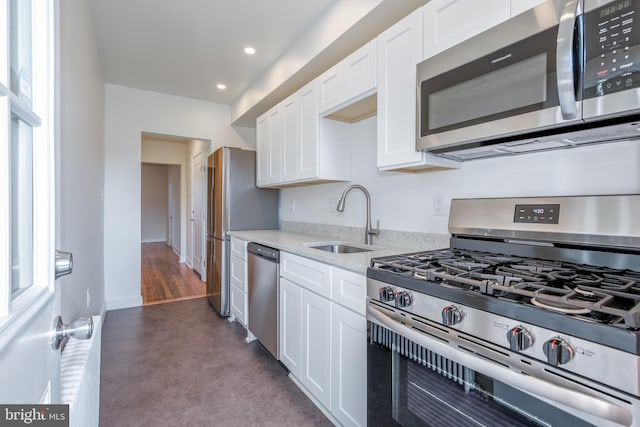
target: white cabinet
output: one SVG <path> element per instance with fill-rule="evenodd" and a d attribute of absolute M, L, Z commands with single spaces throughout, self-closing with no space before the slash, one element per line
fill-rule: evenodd
<path fill-rule="evenodd" d="M 269 184 L 269 155 L 270 151 L 269 130 L 269 115 L 268 112 L 257 118 L 256 124 L 256 138 L 257 142 L 256 153 L 256 185 L 259 187 Z"/>
<path fill-rule="evenodd" d="M 363 384 L 366 384 L 366 349 L 367 343 L 366 318 L 334 303 L 332 314 L 332 400 L 331 408 L 332 413 L 343 426 L 366 426 L 367 408 L 366 387 L 363 391 Z"/>
<path fill-rule="evenodd" d="M 432 0 L 423 7 L 423 20 L 424 35 L 423 58 L 428 58 L 494 26 L 508 19 L 511 15 L 511 0 Z"/>
<path fill-rule="evenodd" d="M 257 119 L 256 126 L 256 137 L 257 141 L 256 160 L 256 185 L 260 187 L 272 183 L 281 181 L 282 169 L 282 160 L 281 160 L 283 144 L 283 115 L 282 104 L 278 104 Z"/>
<path fill-rule="evenodd" d="M 359 99 L 366 97 L 375 93 L 377 81 L 376 74 L 376 40 L 374 39 L 347 57 L 318 77 L 319 93 L 319 111 L 322 116 L 326 115 L 333 110 L 338 109 Z"/>
<path fill-rule="evenodd" d="M 247 242 L 243 240 L 232 237 L 230 241 L 231 253 L 229 265 L 230 269 L 230 320 L 236 320 L 246 327 L 248 323 L 248 300 L 247 296 L 248 286 L 247 279 L 248 275 L 247 270 Z"/>
<path fill-rule="evenodd" d="M 378 38 L 378 53 L 377 138 L 377 167 L 382 170 L 420 169 L 434 167 L 460 167 L 457 163 L 415 150 L 416 135 L 416 65 L 421 61 L 423 40 L 422 21 L 422 10 L 418 9 L 382 33 Z"/>
<path fill-rule="evenodd" d="M 331 301 L 312 292 L 301 289 L 301 301 L 302 329 L 301 338 L 302 344 L 300 381 L 326 409 L 331 410 L 331 317 L 332 305 Z"/>
<path fill-rule="evenodd" d="M 301 350 L 302 346 L 301 341 L 301 309 L 302 305 L 301 298 L 302 288 L 296 284 L 286 279 L 281 277 L 279 289 L 279 346 L 280 360 L 289 370 L 294 377 L 300 378 L 301 374 Z"/>
<path fill-rule="evenodd" d="M 364 426 L 366 422 L 366 323 L 365 314 L 366 276 L 285 252 L 281 252 L 280 265 L 280 285 L 279 302 L 280 306 L 279 331 L 280 360 L 297 380 L 336 421 L 345 426 Z"/>
<path fill-rule="evenodd" d="M 318 81 L 314 80 L 257 119 L 257 186 L 262 187 L 281 187 L 308 182 L 335 181 L 348 181 L 351 177 L 351 142 L 349 124 L 327 119 L 321 119 L 318 113 L 317 96 L 317 87 Z"/>
<path fill-rule="evenodd" d="M 293 254 L 282 252 L 280 260 L 280 275 L 326 298 L 331 298 L 331 266 Z"/>
<path fill-rule="evenodd" d="M 512 17 L 519 14 L 540 4 L 546 0 L 511 0 L 511 15 Z"/>

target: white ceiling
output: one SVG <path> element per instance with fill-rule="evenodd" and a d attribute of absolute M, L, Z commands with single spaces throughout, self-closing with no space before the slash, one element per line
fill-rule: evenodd
<path fill-rule="evenodd" d="M 231 104 L 291 46 L 336 0 L 161 0 L 89 0 L 106 81 L 114 84 L 226 104 Z M 254 46 L 258 53 L 252 56 L 244 55 L 243 48 L 248 45 Z M 216 83 L 224 83 L 228 88 L 224 91 L 216 90 Z"/>

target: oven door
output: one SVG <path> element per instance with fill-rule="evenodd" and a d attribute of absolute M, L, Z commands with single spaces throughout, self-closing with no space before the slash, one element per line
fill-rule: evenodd
<path fill-rule="evenodd" d="M 481 146 L 482 141 L 504 138 L 582 121 L 580 97 L 581 99 L 582 25 L 578 0 L 547 0 L 543 4 L 417 65 L 417 130 L 416 148 L 440 154 L 453 150 Z M 512 42 L 506 46 L 505 40 Z"/>
<path fill-rule="evenodd" d="M 367 355 L 368 379 L 368 425 L 403 426 L 437 426 L 444 425 L 467 426 L 599 426 L 632 425 L 632 412 L 637 411 L 637 404 L 573 384 L 566 386 L 535 376 L 536 367 L 526 362 L 522 371 L 517 363 L 502 361 L 499 353 L 491 354 L 479 347 L 477 342 L 438 325 L 422 322 L 398 310 L 388 309 L 380 304 L 368 302 L 367 310 L 369 340 Z"/>

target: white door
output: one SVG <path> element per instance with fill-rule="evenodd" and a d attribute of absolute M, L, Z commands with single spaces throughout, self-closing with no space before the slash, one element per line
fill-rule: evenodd
<path fill-rule="evenodd" d="M 284 278 L 280 278 L 279 295 L 279 330 L 280 360 L 290 371 L 296 378 L 300 378 L 301 372 L 301 362 L 300 358 L 301 348 L 301 287 L 294 283 Z"/>
<path fill-rule="evenodd" d="M 169 165 L 168 182 L 168 235 L 167 244 L 173 249 L 174 235 L 174 216 L 173 207 L 174 203 L 173 184 L 173 178 Z"/>
<path fill-rule="evenodd" d="M 0 403 L 5 404 L 22 404 L 55 403 L 59 401 L 60 351 L 52 349 L 50 341 L 54 317 L 58 315 L 60 306 L 58 290 L 54 280 L 55 214 L 55 194 L 53 106 L 54 87 L 50 84 L 53 70 L 54 52 L 49 49 L 49 41 L 54 38 L 54 10 L 56 1 L 18 1 L 0 0 L 0 31 L 10 35 L 14 43 L 10 47 L 6 37 L 0 39 L 0 237 L 0 366 Z M 0 424 L 6 419 L 6 413 L 1 411 Z M 9 2 L 14 11 L 7 15 Z M 18 50 L 16 55 L 8 55 L 12 49 Z"/>
<path fill-rule="evenodd" d="M 193 175 L 192 208 L 193 238 L 193 269 L 200 274 L 203 281 L 206 280 L 206 276 L 204 264 L 205 258 L 204 256 L 205 252 L 204 246 L 205 240 L 204 232 L 205 216 L 203 208 L 205 205 L 206 180 L 207 176 L 204 156 L 201 152 L 194 156 L 192 166 Z"/>
<path fill-rule="evenodd" d="M 331 356 L 332 352 L 331 345 L 331 314 L 332 302 L 312 292 L 302 289 L 301 293 L 302 311 L 302 345 L 301 382 L 321 404 L 331 411 Z"/>

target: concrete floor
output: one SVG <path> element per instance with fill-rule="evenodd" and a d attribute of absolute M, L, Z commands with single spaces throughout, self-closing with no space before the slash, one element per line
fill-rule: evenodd
<path fill-rule="evenodd" d="M 100 426 L 332 426 L 326 418 L 287 376 L 286 371 L 256 342 L 248 344 L 244 340 L 246 333 L 245 329 L 218 316 L 208 304 L 205 298 L 107 312 L 103 327 L 100 408 Z"/>

